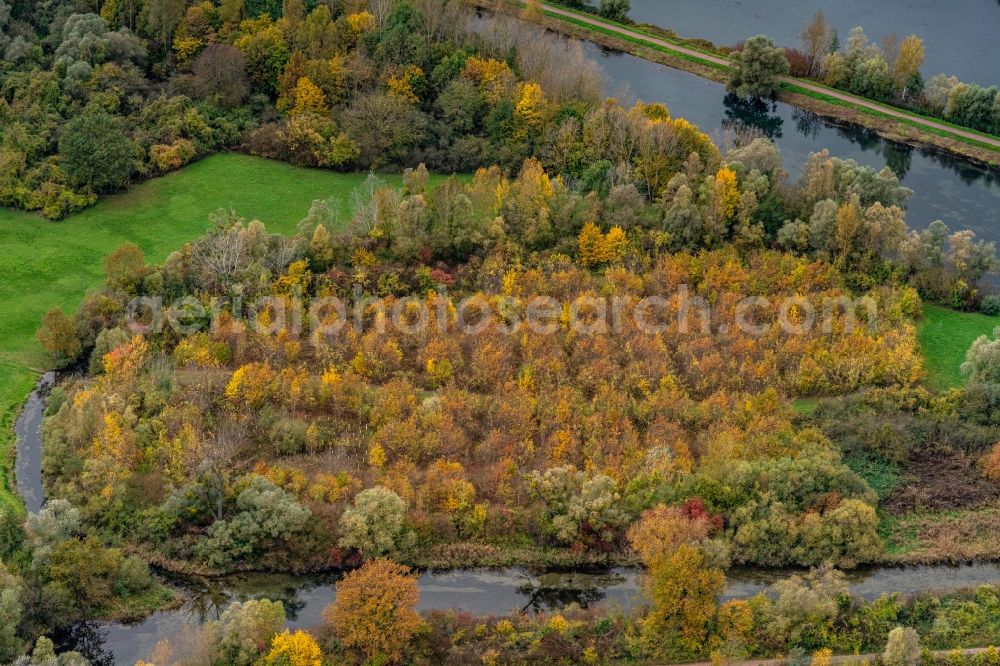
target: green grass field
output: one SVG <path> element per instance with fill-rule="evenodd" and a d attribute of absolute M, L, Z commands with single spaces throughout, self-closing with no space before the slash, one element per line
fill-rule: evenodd
<path fill-rule="evenodd" d="M 290 232 L 306 213 L 312 200 L 339 197 L 346 201 L 351 191 L 363 182 L 366 174 L 344 174 L 299 168 L 285 164 L 237 154 L 217 154 L 177 172 L 138 185 L 126 193 L 101 200 L 97 205 L 60 222 L 50 222 L 36 215 L 0 208 L 0 227 L 3 239 L 0 249 L 0 451 L 0 503 L 20 507 L 9 465 L 14 416 L 49 360 L 34 336 L 43 314 L 52 307 L 62 307 L 67 313 L 75 310 L 86 291 L 103 283 L 103 257 L 127 240 L 141 246 L 149 261 L 160 261 L 185 242 L 197 238 L 209 228 L 208 215 L 221 207 L 231 207 L 248 219 L 260 219 L 271 231 Z"/>
<path fill-rule="evenodd" d="M 945 389 L 962 385 L 960 367 L 965 358 L 965 353 L 975 339 L 982 335 L 990 335 L 995 328 L 1000 325 L 1000 317 L 988 316 L 978 313 L 960 312 L 933 305 L 924 305 L 924 317 L 918 328 L 918 339 L 925 361 L 929 385 L 937 389 Z"/>

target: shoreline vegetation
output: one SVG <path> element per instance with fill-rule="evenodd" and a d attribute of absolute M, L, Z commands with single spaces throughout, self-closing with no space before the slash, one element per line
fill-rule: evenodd
<path fill-rule="evenodd" d="M 1000 138 L 938 119 L 932 119 L 913 112 L 828 87 L 814 81 L 785 76 L 778 96 L 779 100 L 822 116 L 860 125 L 876 132 L 884 138 L 921 147 L 929 147 L 955 154 L 981 165 L 996 168 L 1000 167 Z M 557 33 L 594 43 L 725 84 L 731 68 L 718 61 L 729 57 L 705 51 L 699 40 L 673 38 L 664 28 L 649 24 L 629 25 L 563 6 L 543 3 L 543 16 L 526 17 L 521 13 L 526 5 L 518 0 L 467 0 L 472 6 L 489 11 L 498 11 L 534 22 Z M 884 107 L 885 112 L 865 105 Z"/>

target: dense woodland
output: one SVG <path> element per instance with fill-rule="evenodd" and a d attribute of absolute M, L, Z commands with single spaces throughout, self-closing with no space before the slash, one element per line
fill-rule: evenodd
<path fill-rule="evenodd" d="M 6 30 L 11 35 L 5 82 L 4 160 L 19 165 L 5 185 L 6 203 L 62 214 L 98 194 L 229 145 L 296 163 L 338 168 L 407 167 L 400 188 L 371 177 L 350 201 L 315 201 L 293 235 L 271 234 L 265 222 L 220 209 L 204 234 L 155 264 L 129 243 L 106 258 L 106 282 L 73 313 L 48 312 L 38 336 L 58 364 L 78 370 L 51 393 L 44 430 L 47 507 L 22 525 L 16 515 L 0 514 L 0 661 L 18 657 L 27 642 L 78 619 L 141 614 L 170 598 L 146 564 L 187 572 L 357 568 L 342 581 L 321 633 L 281 632 L 285 611 L 268 601 L 236 604 L 181 646 L 162 645 L 150 663 L 255 664 L 389 663 L 595 662 L 717 658 L 890 648 L 910 660 L 914 637 L 896 626 L 916 627 L 929 647 L 971 646 L 996 637 L 996 589 L 939 599 L 852 600 L 839 573 L 824 567 L 751 600 L 717 604 L 728 565 L 850 567 L 886 558 L 878 511 L 981 506 L 995 499 L 1000 469 L 1000 341 L 982 337 L 967 354 L 966 387 L 938 395 L 925 389 L 914 325 L 926 299 L 966 309 L 995 307 L 978 282 L 998 265 L 993 246 L 938 222 L 920 232 L 905 225 L 906 190 L 895 176 L 817 152 L 798 175 L 786 173 L 776 147 L 751 131 L 735 130 L 716 142 L 662 105 L 601 100 L 599 75 L 578 50 L 510 19 L 477 19 L 442 1 L 170 6 L 154 0 L 142 7 L 110 1 L 91 14 L 14 5 Z M 476 619 L 457 613 L 416 614 L 416 579 L 397 562 L 444 564 L 640 562 L 647 568 L 648 606 L 634 615 L 582 611 L 553 616 Z M 540 296 L 555 302 L 546 330 L 510 329 Z M 341 326 L 344 315 L 310 306 L 333 296 L 349 302 L 358 324 Z M 637 309 L 652 296 L 662 300 L 653 334 L 637 323 Z M 694 331 L 682 325 L 680 292 L 702 304 Z M 613 299 L 621 316 L 615 326 L 602 326 L 600 299 Z M 141 325 L 163 317 L 185 325 L 136 329 L 135 299 L 142 299 Z M 50 646 L 42 638 L 23 663 L 45 663 Z M 795 408 L 799 398 L 824 398 L 811 414 Z M 970 491 L 923 483 L 936 473 Z M 432 172 L 475 172 L 433 182 Z"/>

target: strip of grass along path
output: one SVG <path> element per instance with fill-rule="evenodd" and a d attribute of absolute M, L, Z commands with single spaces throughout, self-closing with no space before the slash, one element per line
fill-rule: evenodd
<path fill-rule="evenodd" d="M 989 316 L 979 313 L 961 312 L 934 305 L 925 304 L 923 318 L 918 328 L 918 339 L 925 361 L 929 385 L 937 389 L 945 389 L 960 386 L 962 382 L 960 367 L 964 361 L 966 352 L 974 340 L 983 335 L 991 335 L 993 330 L 1000 325 L 1000 316 Z"/>
<path fill-rule="evenodd" d="M 0 250 L 0 452 L 0 506 L 22 507 L 16 494 L 11 464 L 14 417 L 49 360 L 34 336 L 43 315 L 49 308 L 60 307 L 69 313 L 76 308 L 87 290 L 103 283 L 103 257 L 128 240 L 141 247 L 150 261 L 162 261 L 169 253 L 203 234 L 209 228 L 208 215 L 220 208 L 232 208 L 248 219 L 261 219 L 272 232 L 290 232 L 305 215 L 313 200 L 334 197 L 347 203 L 350 193 L 365 181 L 366 174 L 346 174 L 301 168 L 239 154 L 219 154 L 205 159 L 182 170 L 141 184 L 128 192 L 101 200 L 94 206 L 60 222 L 51 222 L 32 214 L 0 208 L 0 228 L 4 231 Z M 392 183 L 400 179 L 386 177 Z"/>

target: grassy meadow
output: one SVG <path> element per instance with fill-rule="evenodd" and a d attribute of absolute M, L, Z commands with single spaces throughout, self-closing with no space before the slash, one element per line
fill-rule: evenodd
<path fill-rule="evenodd" d="M 301 168 L 239 154 L 219 154 L 162 177 L 142 183 L 123 194 L 105 198 L 94 206 L 60 222 L 50 222 L 36 215 L 0 208 L 0 362 L 0 503 L 21 506 L 14 491 L 10 452 L 13 439 L 13 419 L 49 359 L 34 336 L 44 313 L 54 306 L 72 312 L 87 290 L 103 283 L 103 257 L 127 240 L 143 248 L 148 260 L 162 261 L 169 253 L 208 230 L 208 215 L 221 207 L 231 207 L 248 219 L 261 219 L 271 231 L 292 232 L 313 200 L 335 197 L 347 202 L 351 191 L 363 182 L 366 174 L 346 174 Z"/>
<path fill-rule="evenodd" d="M 927 383 L 932 387 L 940 390 L 960 386 L 962 382 L 960 367 L 964 361 L 966 352 L 974 340 L 983 335 L 991 335 L 993 330 L 1000 325 L 1000 317 L 981 314 L 957 311 L 925 303 L 923 319 L 918 328 L 918 340 L 924 357 L 927 374 Z"/>

